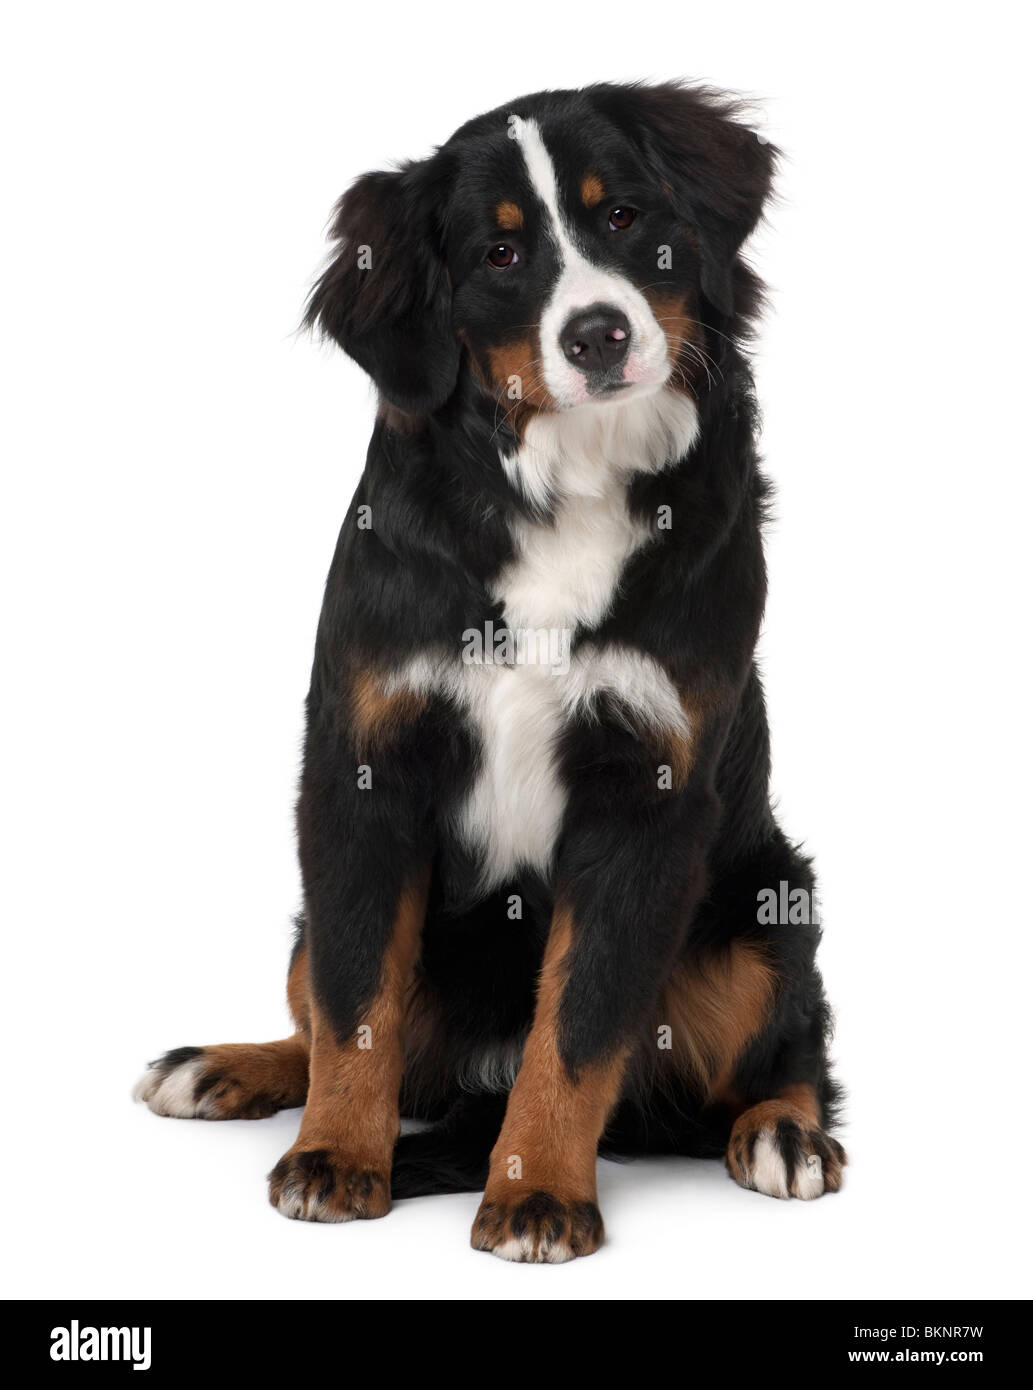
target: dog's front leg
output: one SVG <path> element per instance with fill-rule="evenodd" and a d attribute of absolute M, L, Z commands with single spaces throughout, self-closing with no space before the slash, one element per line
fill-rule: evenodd
<path fill-rule="evenodd" d="M 420 947 L 430 875 L 430 849 L 425 801 L 429 778 L 412 746 L 419 730 L 395 726 L 393 740 L 369 741 L 358 764 L 341 749 L 349 747 L 336 732 L 310 720 L 298 817 L 299 845 L 306 903 L 311 1039 L 309 1090 L 298 1139 L 270 1174 L 270 1202 L 284 1215 L 298 1219 L 333 1222 L 383 1216 L 389 1209 L 392 1153 L 399 1131 L 399 1094 L 403 1068 L 405 999 Z"/>
<path fill-rule="evenodd" d="M 619 1097 L 629 1055 L 647 1020 L 704 885 L 704 847 L 715 810 L 712 796 L 701 788 L 684 790 L 664 800 L 644 790 L 640 779 L 599 773 L 569 804 L 557 877 L 557 898 L 540 977 L 535 1015 L 498 1141 L 492 1153 L 485 1194 L 472 1231 L 472 1245 L 510 1260 L 557 1263 L 595 1251 L 604 1232 L 596 1195 L 596 1150 L 608 1116 Z"/>

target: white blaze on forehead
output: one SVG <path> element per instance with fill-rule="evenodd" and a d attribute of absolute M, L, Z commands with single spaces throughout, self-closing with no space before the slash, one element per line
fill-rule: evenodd
<path fill-rule="evenodd" d="M 559 406 L 569 408 L 590 402 L 584 373 L 567 361 L 558 341 L 563 328 L 574 314 L 599 303 L 612 305 L 626 316 L 631 328 L 629 351 L 624 364 L 624 380 L 631 384 L 616 398 L 598 403 L 602 409 L 619 408 L 626 399 L 652 393 L 662 387 L 670 373 L 666 338 L 644 295 L 625 276 L 592 262 L 577 245 L 572 229 L 563 212 L 555 168 L 536 121 L 510 117 L 510 127 L 522 153 L 529 180 L 546 213 L 550 234 L 558 255 L 561 272 L 540 320 L 543 373 L 546 385 Z"/>
<path fill-rule="evenodd" d="M 559 240 L 569 242 L 560 209 L 558 187 L 554 165 L 543 141 L 539 127 L 534 120 L 524 121 L 517 117 L 513 117 L 515 137 L 520 145 L 530 180 L 538 196 L 550 215 L 554 235 Z"/>

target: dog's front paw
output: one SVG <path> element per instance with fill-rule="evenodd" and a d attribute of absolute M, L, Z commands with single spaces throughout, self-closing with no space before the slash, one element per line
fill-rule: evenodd
<path fill-rule="evenodd" d="M 382 1217 L 391 1209 L 389 1173 L 349 1161 L 347 1157 L 327 1149 L 289 1150 L 268 1176 L 270 1204 L 290 1219 L 334 1223 Z"/>
<path fill-rule="evenodd" d="M 562 1201 L 547 1191 L 524 1192 L 501 1200 L 484 1197 L 473 1226 L 471 1243 L 475 1249 L 487 1251 L 509 1261 L 539 1263 L 562 1263 L 594 1252 L 603 1241 L 603 1221 L 594 1199 Z"/>

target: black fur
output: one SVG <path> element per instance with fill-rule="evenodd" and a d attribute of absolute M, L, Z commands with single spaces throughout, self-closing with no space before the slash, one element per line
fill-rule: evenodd
<path fill-rule="evenodd" d="M 743 1058 L 736 1081 L 745 1099 L 769 1097 L 785 1081 L 813 1079 L 831 1119 L 835 1091 L 824 1063 L 828 1016 L 813 963 L 818 930 L 767 931 L 757 925 L 757 892 L 782 881 L 813 891 L 812 870 L 775 825 L 768 798 L 768 738 L 761 685 L 751 661 L 766 591 L 760 533 L 768 490 L 755 453 L 756 412 L 749 366 L 739 347 L 759 306 L 759 284 L 737 255 L 768 197 L 776 152 L 734 121 L 734 103 L 680 87 L 599 87 L 584 92 L 539 94 L 507 108 L 563 135 L 594 169 L 611 163 L 630 171 L 623 184 L 657 212 L 648 245 L 694 232 L 701 253 L 673 278 L 680 289 L 697 289 L 713 377 L 700 385 L 701 437 L 689 460 L 633 483 L 628 503 L 646 518 L 667 502 L 679 516 L 679 532 L 636 555 L 624 577 L 621 600 L 593 635 L 654 655 L 678 678 L 720 674 L 741 692 L 729 727 L 715 730 L 705 767 L 679 797 L 658 801 L 636 739 L 617 719 L 572 725 L 562 749 L 571 795 L 554 879 L 517 880 L 482 902 L 470 897 L 470 866 L 449 839 L 448 818 L 469 782 L 477 751 L 451 711 L 434 707 L 377 768 L 379 794 L 369 799 L 354 791 L 354 759 L 343 758 L 342 664 L 349 657 L 383 663 L 501 617 L 484 588 L 512 552 L 506 518 L 527 508 L 499 468 L 496 408 L 456 358 L 456 325 L 473 350 L 526 318 L 555 273 L 547 257 L 534 282 L 503 286 L 480 266 L 485 238 L 475 218 L 522 176 L 500 112 L 473 120 L 425 165 L 361 180 L 340 203 L 333 233 L 342 243 L 309 304 L 309 316 L 367 368 L 392 404 L 432 412 L 413 435 L 379 423 L 328 581 L 313 678 L 300 823 L 306 880 L 317 894 L 310 934 L 318 962 L 313 978 L 343 1029 L 350 1027 L 371 987 L 394 892 L 405 867 L 433 850 L 437 868 L 421 963 L 422 983 L 445 1018 L 438 1052 L 407 1082 L 412 1107 L 440 1114 L 465 1054 L 526 1029 L 553 894 L 559 884 L 606 940 L 585 934 L 576 944 L 562 1020 L 563 1052 L 571 1068 L 606 1054 L 644 1018 L 675 955 L 745 935 L 766 942 L 783 981 L 772 1025 Z M 687 1091 L 680 1140 L 675 1110 L 658 1122 L 655 1147 L 717 1151 Z M 612 1138 L 627 1130 L 630 1148 L 649 1148 L 652 1098 L 615 1116 Z M 355 239 L 372 245 L 388 221 L 393 229 L 361 290 L 353 283 Z M 503 912 L 511 893 L 529 905 L 519 931 Z M 454 295 L 452 329 L 443 328 L 444 263 Z M 372 506 L 375 531 L 356 529 L 356 506 Z M 426 305 L 412 361 L 412 304 Z M 457 1178 L 425 1175 L 426 1190 L 450 1190 Z M 427 1149 L 459 1134 L 454 1117 Z M 483 1180 L 483 1166 L 466 1159 L 471 1186 Z M 447 402 L 439 399 L 454 369 L 459 379 Z M 346 834 L 357 848 L 353 857 L 338 852 Z M 403 1189 L 412 1193 L 418 1180 L 410 1164 Z M 492 1136 L 481 1129 L 483 1160 Z"/>
<path fill-rule="evenodd" d="M 567 904 L 576 923 L 558 1019 L 558 1050 L 572 1078 L 632 1046 L 626 1086 L 602 1142 L 607 1152 L 723 1153 L 735 1114 L 800 1082 L 815 1087 L 824 1124 L 833 1122 L 838 1092 L 827 1067 L 829 1015 L 814 962 L 819 927 L 761 921 L 757 895 L 783 884 L 814 894 L 812 866 L 777 826 L 770 804 L 768 724 L 754 654 L 767 589 L 761 537 L 769 488 L 758 466 L 753 380 L 743 348 L 761 304 L 761 285 L 739 256 L 770 191 L 777 152 L 740 123 L 735 103 L 697 88 L 605 86 L 535 95 L 471 121 L 426 161 L 361 178 L 337 205 L 333 258 L 313 292 L 306 317 L 372 375 L 383 400 L 361 481 L 342 528 L 326 586 L 308 700 L 297 830 L 306 900 L 296 950 L 308 945 L 313 998 L 341 1040 L 351 1036 L 376 992 L 401 893 L 429 865 L 430 889 L 412 1009 L 423 1020 L 403 1078 L 403 1110 L 435 1124 L 399 1142 L 391 1181 L 396 1197 L 481 1187 L 505 1108 L 504 1058 L 518 1056 L 534 1012 L 535 986 L 555 904 Z M 556 246 L 527 221 L 505 233 L 521 272 L 500 275 L 485 259 L 499 233 L 491 213 L 504 198 L 533 203 L 520 153 L 506 131 L 510 113 L 535 119 L 571 188 L 589 170 L 639 215 L 618 237 L 606 235 L 609 204 L 572 196 L 568 211 L 595 261 L 652 294 L 659 280 L 699 334 L 679 380 L 698 406 L 699 439 L 685 456 L 630 480 L 626 505 L 653 533 L 627 564 L 612 606 L 596 626 L 577 630 L 573 643 L 609 644 L 654 659 L 678 689 L 702 695 L 694 755 L 683 785 L 657 789 L 657 752 L 615 696 L 601 699 L 593 717 L 571 718 L 555 753 L 568 799 L 553 863 L 482 892 L 474 854 L 455 832 L 456 814 L 483 758 L 476 730 L 452 700 L 433 691 L 370 740 L 356 716 L 355 683 L 365 672 L 388 673 L 426 649 L 458 650 L 464 631 L 505 622 L 490 585 L 514 554 L 513 521 L 549 515 L 510 481 L 499 455 L 517 451 L 526 417 L 503 408 L 493 355 L 533 329 L 560 271 Z M 656 1070 L 652 1011 L 673 968 L 737 941 L 761 947 L 778 983 L 764 1027 L 739 1056 L 721 1096 L 706 1096 L 692 1074 Z M 561 1219 L 553 1196 L 536 1192 L 510 1221 L 511 1232 L 531 1218 L 546 1235 Z M 597 1210 L 562 1217 L 594 1249 Z M 777 1141 L 791 1158 L 802 1152 L 797 1132 L 784 1126 Z M 657 277 L 656 247 L 675 245 L 674 267 Z M 670 531 L 655 524 L 663 505 L 678 519 Z M 359 786 L 359 766 L 369 767 L 373 790 Z"/>
<path fill-rule="evenodd" d="M 769 193 L 776 152 L 735 121 L 734 102 L 682 87 L 599 87 L 582 92 L 540 94 L 504 108 L 563 135 L 591 166 L 627 168 L 623 185 L 657 212 L 648 245 L 693 233 L 701 251 L 671 278 L 677 289 L 697 289 L 712 377 L 698 384 L 701 436 L 689 460 L 632 483 L 628 505 L 650 518 L 661 501 L 674 507 L 680 528 L 632 558 L 618 604 L 590 637 L 624 643 L 656 657 L 678 679 L 720 675 L 741 692 L 729 726 L 714 730 L 706 766 L 679 797 L 658 800 L 637 739 L 615 719 L 573 724 L 564 740 L 563 766 L 592 769 L 590 777 L 570 775 L 570 801 L 554 879 L 520 878 L 483 901 L 471 896 L 471 866 L 448 832 L 449 817 L 470 782 L 478 750 L 453 711 L 435 705 L 376 766 L 377 796 L 357 792 L 342 690 L 347 659 L 384 665 L 502 616 L 484 589 L 512 553 L 507 518 L 528 508 L 500 469 L 497 407 L 472 378 L 470 352 L 527 318 L 555 275 L 549 260 L 518 290 L 483 272 L 483 212 L 522 176 L 502 110 L 473 120 L 431 159 L 397 174 L 365 176 L 341 201 L 332 230 L 339 249 L 312 296 L 307 315 L 368 370 L 389 402 L 427 415 L 409 432 L 379 421 L 328 580 L 309 701 L 309 723 L 299 820 L 317 990 L 346 1032 L 371 992 L 396 893 L 407 867 L 433 852 L 436 868 L 421 965 L 422 981 L 447 1020 L 434 1061 L 407 1080 L 411 1108 L 437 1115 L 449 1105 L 450 1080 L 468 1051 L 526 1028 L 554 890 L 559 882 L 607 937 L 577 942 L 563 1017 L 563 1051 L 571 1067 L 608 1053 L 643 1018 L 676 954 L 745 935 L 768 943 L 784 980 L 771 1030 L 745 1057 L 738 1080 L 746 1097 L 765 1098 L 783 1080 L 813 1079 L 829 1106 L 834 1093 L 825 1071 L 826 1010 L 812 962 L 818 931 L 768 932 L 756 925 L 758 891 L 784 881 L 813 890 L 811 867 L 777 829 L 767 797 L 768 741 L 763 696 L 751 658 L 766 595 L 761 535 L 768 487 L 758 468 L 753 380 L 739 343 L 749 334 L 760 300 L 760 284 L 737 256 Z M 687 1095 L 686 1148 L 710 1151 Z M 519 930 L 504 915 L 511 893 L 530 905 Z M 373 267 L 361 277 L 353 262 L 357 244 L 373 247 Z M 619 267 L 634 274 L 635 248 L 622 240 Z M 357 508 L 372 507 L 374 530 L 357 529 Z M 453 289 L 451 326 L 441 312 L 447 277 Z M 458 378 L 447 400 L 439 400 L 454 368 Z M 648 1128 L 638 1116 L 639 1145 L 648 1147 Z M 469 351 L 457 362 L 458 326 Z M 657 1147 L 671 1145 L 669 1116 Z M 414 304 L 424 306 L 414 338 Z"/>

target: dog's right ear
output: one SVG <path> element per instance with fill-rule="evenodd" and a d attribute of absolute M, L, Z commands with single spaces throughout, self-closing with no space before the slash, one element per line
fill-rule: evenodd
<path fill-rule="evenodd" d="M 460 344 L 451 326 L 451 289 L 442 254 L 435 199 L 436 185 L 430 169 L 431 160 L 392 172 L 369 173 L 360 178 L 336 205 L 330 234 L 335 244 L 333 258 L 311 293 L 303 322 L 336 341 L 371 377 L 386 400 L 405 412 L 426 414 L 442 406 L 455 388 L 460 362 Z"/>

